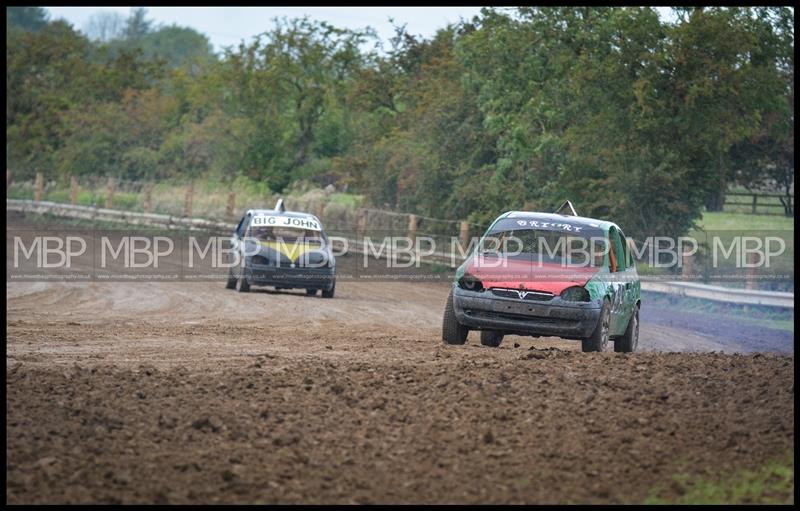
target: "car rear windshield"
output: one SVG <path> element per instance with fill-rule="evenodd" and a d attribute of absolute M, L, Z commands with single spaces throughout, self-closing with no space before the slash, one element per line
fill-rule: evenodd
<path fill-rule="evenodd" d="M 527 218 L 507 218 L 499 221 L 485 234 L 480 243 L 479 252 L 483 255 L 495 255 L 516 259 L 527 259 L 548 263 L 581 266 L 602 266 L 603 257 L 608 245 L 607 237 L 601 228 L 582 224 L 576 224 L 565 221 L 553 222 Z"/>

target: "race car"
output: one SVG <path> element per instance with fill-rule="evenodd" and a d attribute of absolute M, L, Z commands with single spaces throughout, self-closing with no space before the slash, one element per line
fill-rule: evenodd
<path fill-rule="evenodd" d="M 567 214 L 560 214 L 564 206 L 554 214 L 520 211 L 505 212 L 495 220 L 458 270 L 444 310 L 442 341 L 448 344 L 465 344 L 469 330 L 480 330 L 481 345 L 499 347 L 505 335 L 554 336 L 581 341 L 583 352 L 604 351 L 611 339 L 617 352 L 636 351 L 639 334 L 640 284 L 634 259 L 622 230 L 612 222 L 577 216 L 569 201 Z"/>
<path fill-rule="evenodd" d="M 323 298 L 333 298 L 335 290 L 335 260 L 328 237 L 317 217 L 307 213 L 286 211 L 281 199 L 273 210 L 261 209 L 249 209 L 238 224 L 231 238 L 230 265 L 226 288 L 246 292 L 250 291 L 250 286 L 271 286 L 277 289 L 305 289 L 308 295 L 315 295 L 319 290 Z"/>

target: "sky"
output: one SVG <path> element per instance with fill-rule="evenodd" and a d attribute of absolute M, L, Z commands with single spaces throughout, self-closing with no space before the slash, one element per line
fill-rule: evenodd
<path fill-rule="evenodd" d="M 295 18 L 307 15 L 314 20 L 325 21 L 340 28 L 361 29 L 371 26 L 388 48 L 388 41 L 395 33 L 388 18 L 393 18 L 396 24 L 407 24 L 407 30 L 412 34 L 431 38 L 439 28 L 463 19 L 467 20 L 480 13 L 481 7 L 467 7 L 147 7 L 149 18 L 159 24 L 187 26 L 207 35 L 218 53 L 224 46 L 237 45 L 244 39 L 249 44 L 252 37 L 272 28 L 272 18 L 279 17 Z M 53 19 L 63 18 L 72 24 L 75 29 L 84 30 L 90 17 L 97 11 L 116 11 L 127 18 L 131 7 L 98 7 L 46 7 Z"/>

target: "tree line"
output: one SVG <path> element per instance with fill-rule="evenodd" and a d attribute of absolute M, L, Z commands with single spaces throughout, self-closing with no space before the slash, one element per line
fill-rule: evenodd
<path fill-rule="evenodd" d="M 508 209 L 551 210 L 568 197 L 583 215 L 613 219 L 635 236 L 685 234 L 706 208 L 719 210 L 729 185 L 791 189 L 793 182 L 793 8 L 673 8 L 673 19 L 665 20 L 652 8 L 486 8 L 474 19 L 443 27 L 431 38 L 418 37 L 398 25 L 390 42 L 381 42 L 372 29 L 348 30 L 310 19 L 277 19 L 259 36 L 215 54 L 206 36 L 186 27 L 153 25 L 144 9 L 134 9 L 127 19 L 94 17 L 85 34 L 62 20 L 49 20 L 45 9 L 7 7 L 7 166 L 23 177 L 42 171 L 50 180 L 85 174 L 156 180 L 178 177 L 229 179 L 245 176 L 280 192 L 300 182 L 341 187 L 364 194 L 372 205 L 443 218 L 466 218 L 484 224 Z"/>

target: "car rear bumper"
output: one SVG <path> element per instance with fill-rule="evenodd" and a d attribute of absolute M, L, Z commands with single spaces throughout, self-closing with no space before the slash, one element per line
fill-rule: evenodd
<path fill-rule="evenodd" d="M 601 310 L 601 302 L 568 302 L 556 296 L 546 301 L 540 301 L 509 299 L 495 296 L 489 291 L 485 290 L 481 292 L 467 291 L 454 285 L 453 292 L 453 305 L 458 322 L 473 329 L 496 330 L 511 334 L 553 336 L 575 339 L 589 337 L 597 325 Z"/>
<path fill-rule="evenodd" d="M 272 286 L 286 288 L 297 288 L 331 290 L 335 281 L 335 268 L 326 267 L 320 268 L 294 268 L 283 266 L 282 267 L 249 263 L 246 272 L 248 284 L 259 286 Z"/>

